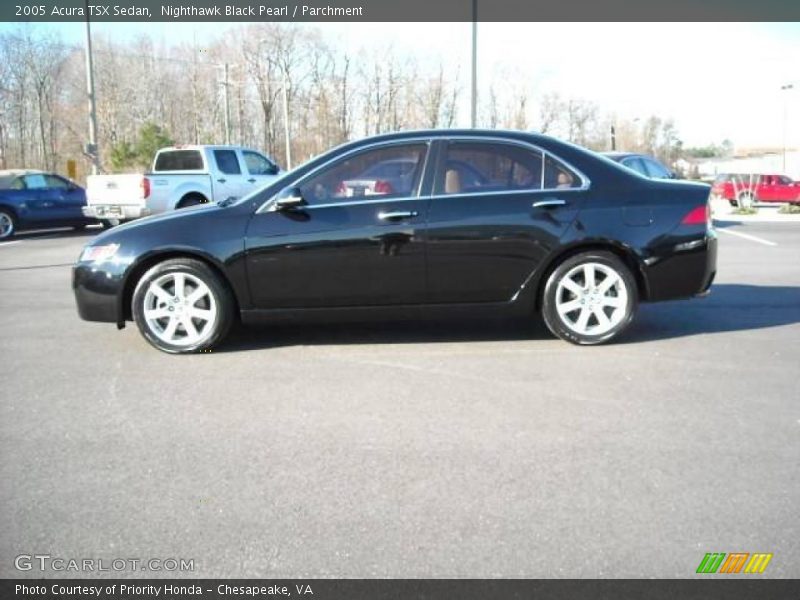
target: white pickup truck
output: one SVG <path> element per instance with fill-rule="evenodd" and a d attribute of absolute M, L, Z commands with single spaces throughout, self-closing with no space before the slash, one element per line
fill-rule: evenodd
<path fill-rule="evenodd" d="M 252 149 L 234 146 L 188 145 L 163 148 L 156 153 L 151 172 L 143 174 L 94 175 L 87 178 L 87 204 L 83 209 L 83 215 L 101 220 L 108 225 L 115 225 L 123 221 L 194 205 L 241 197 L 270 183 L 283 173 L 271 159 Z"/>

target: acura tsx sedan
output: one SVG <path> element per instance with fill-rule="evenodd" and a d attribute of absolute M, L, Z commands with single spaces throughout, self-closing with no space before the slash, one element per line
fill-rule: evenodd
<path fill-rule="evenodd" d="M 620 335 L 631 323 L 638 304 L 707 294 L 716 273 L 716 236 L 710 220 L 709 185 L 649 179 L 595 153 L 547 136 L 515 131 L 433 130 L 387 134 L 346 144 L 321 155 L 250 195 L 135 221 L 100 234 L 83 251 L 73 271 L 73 288 L 82 319 L 114 323 L 120 328 L 133 320 L 146 340 L 158 349 L 172 353 L 199 352 L 219 344 L 237 319 L 246 324 L 273 320 L 394 318 L 403 315 L 455 315 L 468 311 L 530 315 L 539 312 L 554 335 L 582 346 L 606 342 Z M 402 165 L 402 176 L 390 176 L 395 165 Z"/>

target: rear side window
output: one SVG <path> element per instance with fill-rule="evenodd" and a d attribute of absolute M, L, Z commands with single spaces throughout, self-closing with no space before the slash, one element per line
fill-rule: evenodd
<path fill-rule="evenodd" d="M 451 142 L 448 146 L 445 167 L 437 176 L 437 193 L 444 195 L 542 189 L 544 168 L 542 152 L 509 144 L 485 142 Z"/>
<path fill-rule="evenodd" d="M 203 162 L 201 154 L 199 150 L 175 150 L 160 153 L 156 160 L 155 171 L 178 171 L 199 170 L 203 170 Z"/>
<path fill-rule="evenodd" d="M 237 175 L 241 174 L 241 170 L 237 156 L 235 151 L 231 150 L 214 150 L 213 153 L 218 168 L 222 173 L 230 175 Z"/>
<path fill-rule="evenodd" d="M 67 189 L 70 187 L 67 181 L 59 177 L 51 175 L 47 175 L 46 178 L 47 186 L 50 188 L 63 189 Z"/>
<path fill-rule="evenodd" d="M 566 189 L 580 187 L 582 182 L 575 172 L 557 159 L 538 150 L 522 147 L 517 145 L 488 142 L 450 142 L 444 168 L 438 177 L 436 194 L 461 194 L 551 189 Z"/>
<path fill-rule="evenodd" d="M 670 178 L 671 174 L 667 169 L 658 163 L 654 161 L 645 159 L 644 162 L 649 176 L 653 178 L 661 178 L 663 179 Z"/>

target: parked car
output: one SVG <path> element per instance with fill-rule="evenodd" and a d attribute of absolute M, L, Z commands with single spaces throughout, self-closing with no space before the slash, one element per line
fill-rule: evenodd
<path fill-rule="evenodd" d="M 712 186 L 712 195 L 727 200 L 732 206 L 749 205 L 755 202 L 775 202 L 800 203 L 800 183 L 784 175 L 774 174 L 722 174 L 715 179 Z"/>
<path fill-rule="evenodd" d="M 275 162 L 255 150 L 236 146 L 193 146 L 166 147 L 157 152 L 150 172 L 143 174 L 98 175 L 88 177 L 87 185 L 88 203 L 84 214 L 115 225 L 120 222 L 180 208 L 243 196 L 271 182 L 282 173 Z"/>
<path fill-rule="evenodd" d="M 604 155 L 613 160 L 647 177 L 657 179 L 677 179 L 678 177 L 676 173 L 662 164 L 656 159 L 647 155 L 625 152 L 605 152 Z"/>
<path fill-rule="evenodd" d="M 432 130 L 389 134 L 346 144 L 318 157 L 248 196 L 129 223 L 101 234 L 84 249 L 73 271 L 73 288 L 81 318 L 114 323 L 120 328 L 133 319 L 146 340 L 158 349 L 175 354 L 206 350 L 221 342 L 236 319 L 249 323 L 283 319 L 388 317 L 397 313 L 447 316 L 465 310 L 529 315 L 539 310 L 552 333 L 575 344 L 598 344 L 615 338 L 629 326 L 639 303 L 706 294 L 716 273 L 717 242 L 709 217 L 709 185 L 646 179 L 583 148 L 534 133 L 469 130 Z M 339 185 L 391 159 L 414 162 L 410 188 L 352 197 Z M 466 186 L 453 165 L 466 165 L 480 175 L 481 185 Z"/>
<path fill-rule="evenodd" d="M 87 201 L 84 189 L 68 179 L 54 173 L 27 169 L 25 170 L 0 170 L 0 239 L 9 239 L 19 230 L 58 227 L 73 227 L 79 230 L 90 224 L 97 223 L 96 219 L 86 218 L 81 211 Z"/>

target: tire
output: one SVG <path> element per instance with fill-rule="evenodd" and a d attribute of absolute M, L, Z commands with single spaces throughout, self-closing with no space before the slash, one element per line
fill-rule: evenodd
<path fill-rule="evenodd" d="M 629 268 L 613 253 L 602 251 L 589 251 L 569 257 L 559 264 L 551 273 L 544 289 L 542 301 L 542 315 L 547 326 L 554 335 L 566 341 L 580 345 L 594 345 L 607 342 L 618 336 L 630 325 L 638 305 L 638 293 L 635 279 Z M 587 286 L 587 277 L 594 279 L 594 285 Z M 604 289 L 604 284 L 608 281 L 611 287 Z"/>
<path fill-rule="evenodd" d="M 0 208 L 0 240 L 6 240 L 12 238 L 16 230 L 17 223 L 14 213 L 9 210 L 4 208 Z"/>
<path fill-rule="evenodd" d="M 117 226 L 121 224 L 121 220 L 117 219 L 105 219 L 101 221 L 101 222 L 103 229 L 109 229 L 113 227 Z"/>
<path fill-rule="evenodd" d="M 729 200 L 730 206 L 734 208 L 738 207 L 739 205 L 737 201 L 735 200 Z"/>
<path fill-rule="evenodd" d="M 141 334 L 151 345 L 167 353 L 178 354 L 192 353 L 210 350 L 225 338 L 234 320 L 235 303 L 231 290 L 209 266 L 198 260 L 187 258 L 168 259 L 152 267 L 138 281 L 132 298 L 132 314 Z M 179 290 L 183 280 L 183 293 Z"/>
<path fill-rule="evenodd" d="M 208 201 L 205 197 L 199 194 L 189 194 L 181 199 L 176 207 L 178 209 L 194 206 L 207 203 Z"/>

